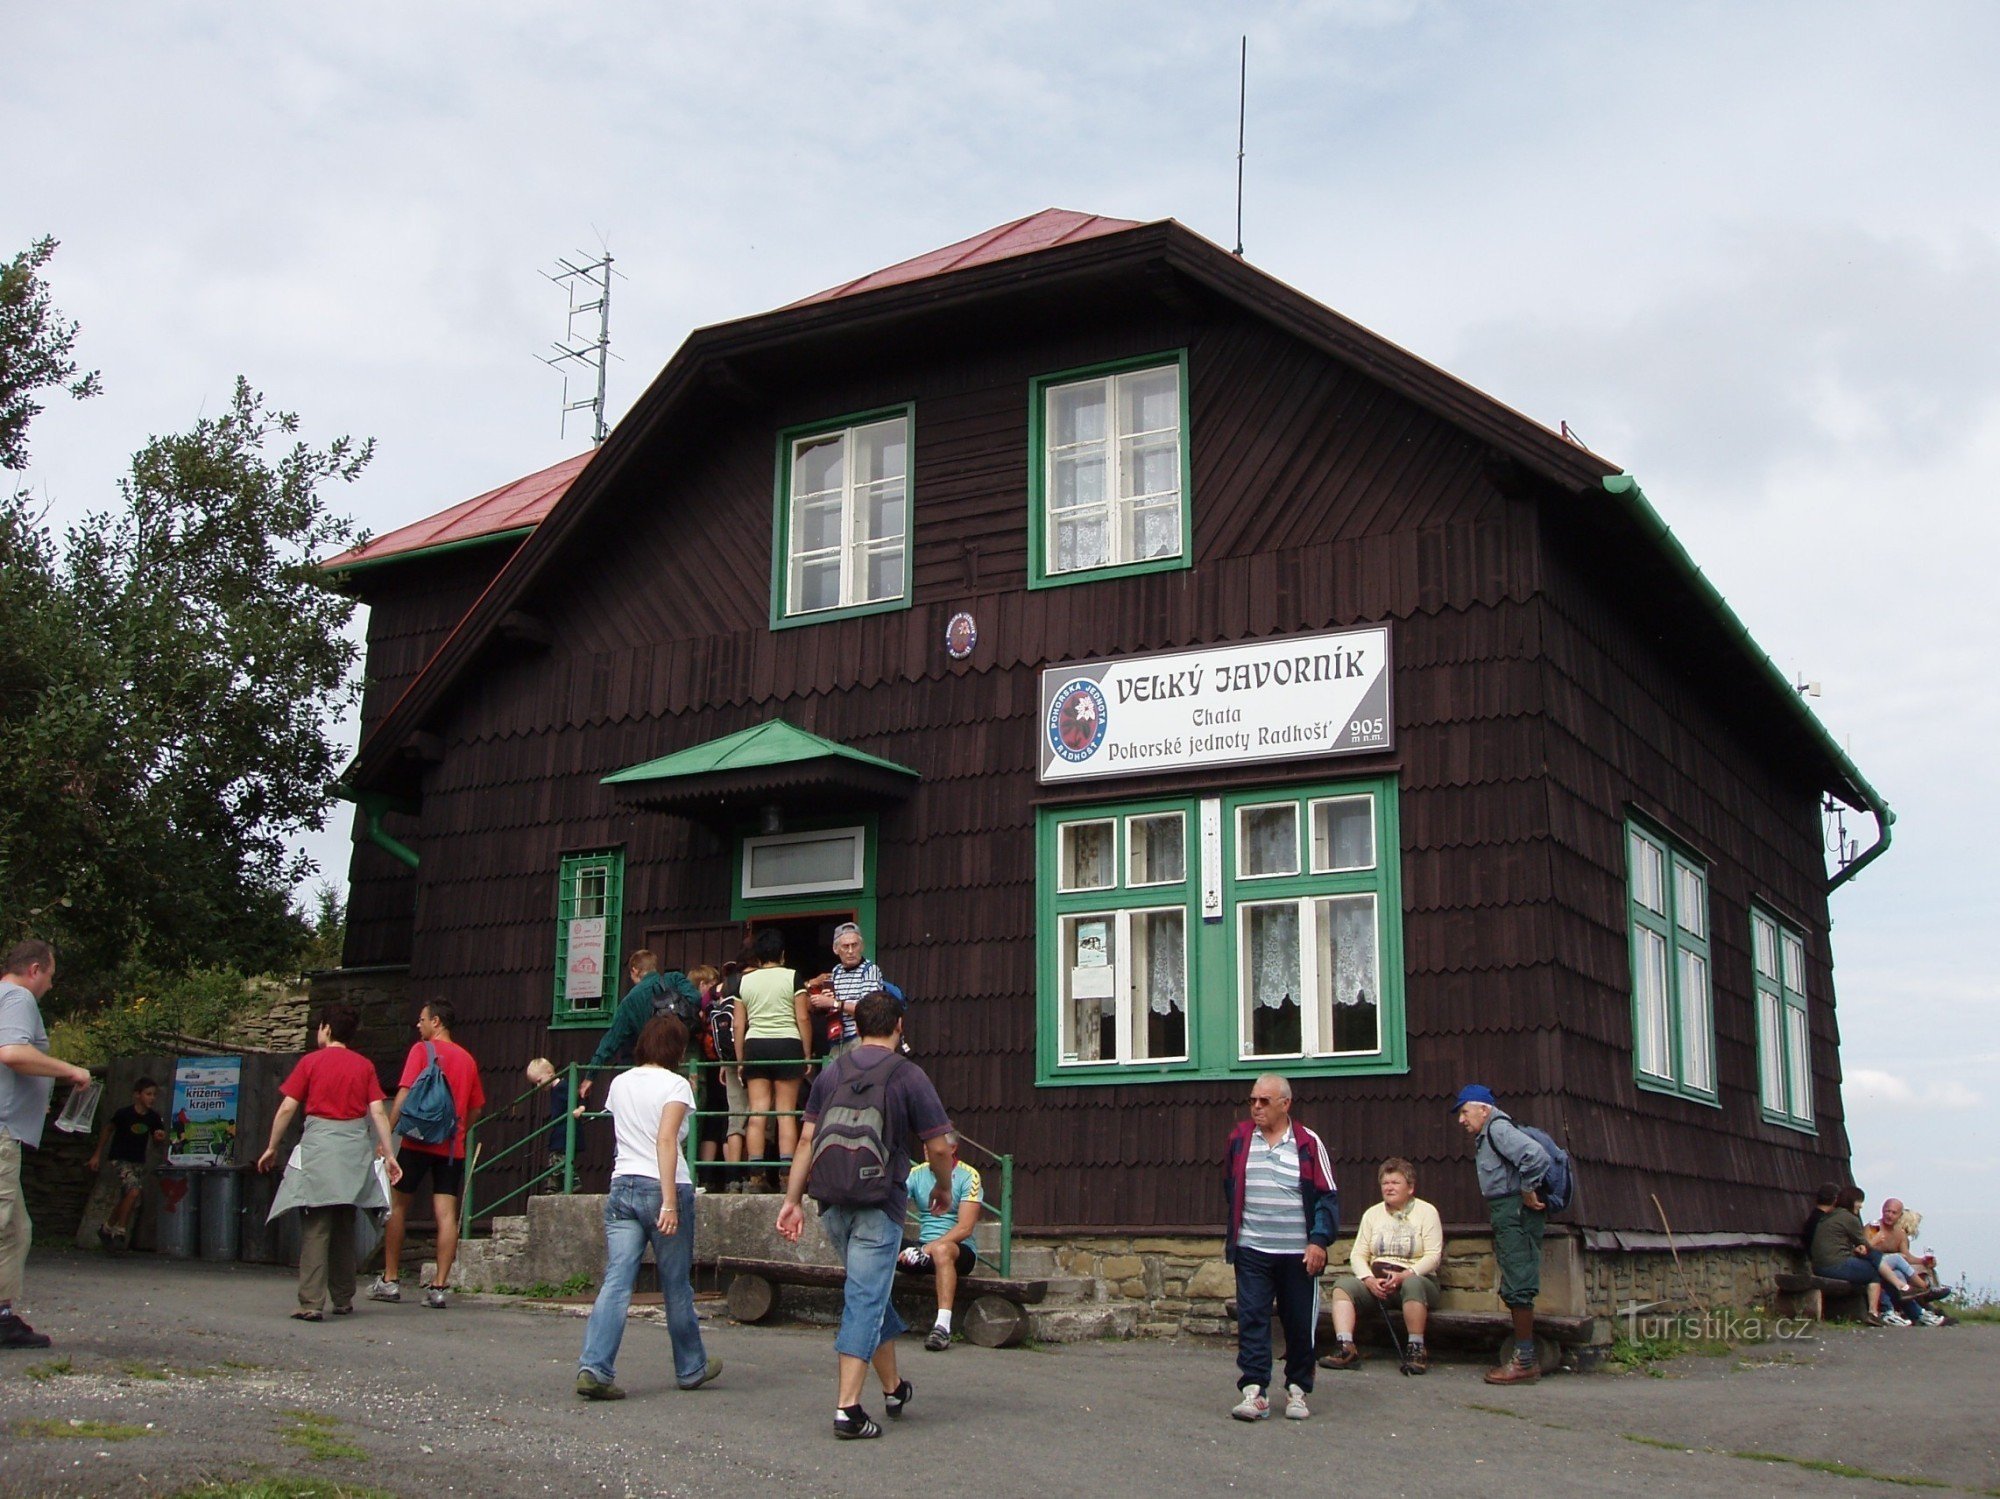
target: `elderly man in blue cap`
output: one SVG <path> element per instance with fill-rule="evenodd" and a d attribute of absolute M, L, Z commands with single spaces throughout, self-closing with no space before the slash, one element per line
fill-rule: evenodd
<path fill-rule="evenodd" d="M 1546 1221 L 1545 1204 L 1539 1190 L 1552 1165 L 1548 1151 L 1514 1124 L 1485 1085 L 1473 1084 L 1462 1087 L 1452 1107 L 1460 1124 L 1476 1140 L 1475 1159 L 1479 1189 L 1487 1201 L 1500 1280 L 1499 1295 L 1513 1317 L 1514 1355 L 1484 1376 L 1488 1384 L 1528 1383 L 1539 1379 L 1533 1323 Z"/>

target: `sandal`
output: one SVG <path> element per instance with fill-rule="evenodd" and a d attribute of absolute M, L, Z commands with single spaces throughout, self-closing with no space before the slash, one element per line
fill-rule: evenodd
<path fill-rule="evenodd" d="M 291 1314 L 292 1320 L 298 1320 L 304 1322 L 320 1322 L 324 1320 L 323 1312 L 316 1310 L 300 1309 Z"/>

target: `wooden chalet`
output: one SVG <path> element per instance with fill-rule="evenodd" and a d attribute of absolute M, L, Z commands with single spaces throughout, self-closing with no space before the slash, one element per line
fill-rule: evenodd
<path fill-rule="evenodd" d="M 696 330 L 601 447 L 328 562 L 370 609 L 362 745 L 343 782 L 357 809 L 345 981 L 451 1000 L 499 1098 L 532 1055 L 587 1056 L 616 1000 L 624 952 L 650 944 L 673 966 L 734 957 L 747 929 L 774 923 L 816 972 L 835 921 L 858 918 L 883 969 L 909 992 L 920 1056 L 965 1132 L 1016 1157 L 1017 1224 L 1048 1235 L 1216 1234 L 1222 1213 L 1215 1161 L 1255 1074 L 1281 1071 L 1334 1151 L 1351 1224 L 1385 1154 L 1410 1156 L 1449 1224 L 1484 1222 L 1451 1096 L 1473 1080 L 1568 1143 L 1582 1182 L 1571 1220 L 1584 1250 L 1768 1246 L 1791 1236 L 1814 1185 L 1846 1174 L 1828 892 L 1886 846 L 1891 814 L 1620 470 L 1184 229 L 1050 210 L 768 313 Z M 1876 845 L 1830 878 L 1821 833 L 1826 798 L 1875 818 Z"/>

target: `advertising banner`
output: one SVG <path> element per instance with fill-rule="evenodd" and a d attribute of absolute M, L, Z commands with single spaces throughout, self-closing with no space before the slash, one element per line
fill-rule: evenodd
<path fill-rule="evenodd" d="M 167 1162 L 171 1165 L 204 1167 L 234 1165 L 241 1064 L 239 1057 L 183 1058 L 175 1066 L 169 1121 Z"/>
<path fill-rule="evenodd" d="M 1389 629 L 1379 628 L 1296 636 L 1202 650 L 1043 668 L 1041 683 L 1039 779 L 1054 782 L 1302 758 L 1381 752 L 1394 747 Z"/>

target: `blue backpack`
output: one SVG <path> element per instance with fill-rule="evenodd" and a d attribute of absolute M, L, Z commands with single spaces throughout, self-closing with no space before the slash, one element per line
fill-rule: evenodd
<path fill-rule="evenodd" d="M 1537 1127 L 1514 1122 L 1516 1128 L 1540 1145 L 1549 1157 L 1550 1167 L 1539 1189 L 1549 1215 L 1559 1214 L 1568 1208 L 1573 1196 L 1575 1181 L 1570 1156 L 1549 1134 Z"/>
<path fill-rule="evenodd" d="M 456 1107 L 447 1079 L 442 1071 L 435 1043 L 425 1042 L 428 1052 L 427 1064 L 409 1088 L 395 1126 L 395 1133 L 425 1144 L 447 1144 L 453 1140 L 458 1124 Z"/>

